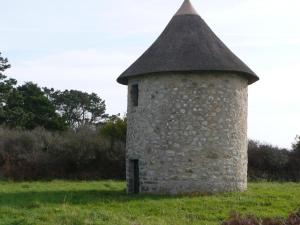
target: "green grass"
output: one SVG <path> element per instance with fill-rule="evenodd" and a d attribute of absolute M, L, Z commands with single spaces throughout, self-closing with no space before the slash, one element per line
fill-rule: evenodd
<path fill-rule="evenodd" d="M 252 214 L 260 217 L 279 216 L 286 216 L 300 207 L 300 184 L 290 183 L 253 183 L 249 184 L 249 190 L 244 193 L 239 193 L 221 194 L 214 196 L 182 197 L 152 196 L 147 195 L 137 196 L 127 196 L 125 193 L 125 183 L 113 181 L 85 182 L 72 182 L 64 181 L 42 182 L 28 182 L 16 183 L 4 181 L 0 181 L 0 225 L 83 225 L 85 224 L 106 225 L 211 225 L 218 224 L 229 216 L 233 210 L 242 214 Z"/>

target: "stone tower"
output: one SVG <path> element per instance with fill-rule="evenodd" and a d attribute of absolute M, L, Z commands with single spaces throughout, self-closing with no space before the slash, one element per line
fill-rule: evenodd
<path fill-rule="evenodd" d="M 128 193 L 176 194 L 185 193 L 211 193 L 247 190 L 247 122 L 248 86 L 259 79 L 254 72 L 245 65 L 238 57 L 234 55 L 214 33 L 196 12 L 189 0 L 185 0 L 183 4 L 160 36 L 146 52 L 117 79 L 120 84 L 128 85 L 128 122 L 126 168 Z"/>

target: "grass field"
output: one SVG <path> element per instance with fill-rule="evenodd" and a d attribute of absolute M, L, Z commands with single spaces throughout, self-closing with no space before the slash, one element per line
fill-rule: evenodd
<path fill-rule="evenodd" d="M 248 192 L 242 193 L 221 194 L 216 196 L 180 197 L 148 196 L 144 195 L 140 196 L 127 196 L 125 193 L 125 183 L 113 181 L 81 182 L 68 182 L 63 181 L 22 183 L 4 182 L 0 182 L 0 225 L 81 225 L 85 224 L 126 225 L 193 225 L 218 224 L 229 216 L 233 210 L 242 214 L 253 214 L 260 217 L 273 216 L 286 216 L 300 207 L 300 184 L 288 183 L 281 184 L 277 183 L 250 183 Z"/>

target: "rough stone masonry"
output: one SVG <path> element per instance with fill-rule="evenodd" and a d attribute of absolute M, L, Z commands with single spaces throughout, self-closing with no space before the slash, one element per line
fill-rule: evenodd
<path fill-rule="evenodd" d="M 134 106 L 129 97 L 128 106 L 128 117 L 127 160 L 134 159 L 139 159 L 140 169 L 140 191 L 144 193 L 174 194 L 190 192 L 217 192 L 245 190 L 247 186 L 247 96 L 248 80 L 235 74 L 222 73 L 190 74 L 161 74 L 157 76 L 144 76 L 129 80 L 129 95 L 133 84 L 139 83 L 139 106 Z M 128 179 L 133 174 L 127 172 Z M 131 169 L 128 162 L 127 170 Z"/>

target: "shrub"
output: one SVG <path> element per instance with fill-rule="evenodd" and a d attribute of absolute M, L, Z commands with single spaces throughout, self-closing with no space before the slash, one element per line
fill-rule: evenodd
<path fill-rule="evenodd" d="M 58 133 L 53 133 L 40 128 L 29 131 L 4 129 L 0 129 L 0 174 L 8 178 L 16 180 L 26 180 L 49 179 L 59 178 L 70 179 L 99 179 L 97 178 L 123 179 L 125 176 L 124 160 L 125 162 L 125 143 L 117 139 L 112 149 L 109 140 L 101 135 L 99 130 L 87 127 L 83 127 L 75 131 L 71 130 Z"/>
<path fill-rule="evenodd" d="M 222 223 L 222 225 L 261 225 L 261 223 L 258 219 L 253 216 L 251 216 L 243 217 L 237 214 L 233 214 L 235 215 L 232 215 L 230 219 L 226 222 Z"/>
<path fill-rule="evenodd" d="M 222 223 L 222 225 L 299 225 L 300 223 L 300 213 L 293 213 L 295 214 L 291 214 L 287 219 L 279 218 L 270 218 L 260 219 L 253 216 L 249 216 L 243 217 L 237 214 L 233 214 L 227 222 Z"/>
<path fill-rule="evenodd" d="M 248 172 L 250 180 L 258 180 L 260 179 L 272 181 L 296 181 L 300 180 L 299 172 L 297 176 L 297 172 L 298 170 L 294 165 L 298 163 L 293 163 L 293 160 L 296 160 L 296 157 L 294 157 L 293 152 L 267 144 L 263 144 L 256 141 L 249 141 L 248 150 Z"/>
<path fill-rule="evenodd" d="M 292 151 L 290 155 L 290 161 L 289 168 L 288 168 L 291 172 L 291 176 L 292 176 L 294 180 L 300 180 L 300 136 L 298 136 L 296 137 L 296 141 L 293 145 Z"/>

